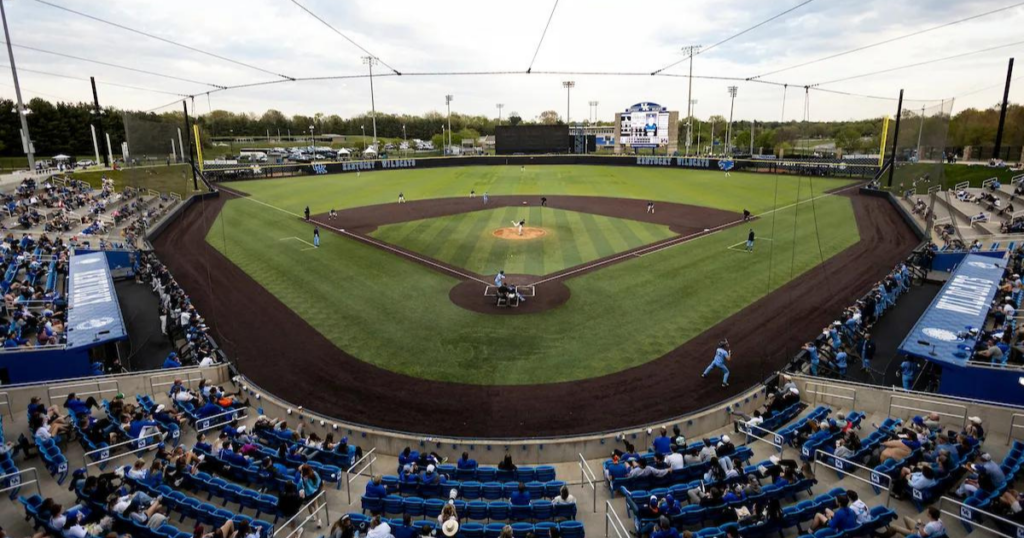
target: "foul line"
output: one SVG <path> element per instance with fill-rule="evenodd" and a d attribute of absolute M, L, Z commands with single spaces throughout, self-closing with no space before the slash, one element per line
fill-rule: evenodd
<path fill-rule="evenodd" d="M 376 246 L 392 252 L 396 254 L 410 258 L 452 274 L 454 274 L 466 279 L 475 281 L 488 286 L 490 283 L 465 273 L 453 269 L 424 258 L 419 257 L 368 237 L 346 231 L 318 221 L 312 221 L 322 227 L 329 229 L 338 233 Z M 219 189 L 242 199 L 251 201 L 267 207 L 303 220 L 303 216 L 259 200 L 251 196 L 246 196 L 221 186 Z"/>
<path fill-rule="evenodd" d="M 693 240 L 714 235 L 725 229 L 743 223 L 743 218 L 710 228 L 705 231 L 698 232 L 672 240 L 595 262 L 591 264 L 535 282 L 533 286 L 538 286 L 544 283 L 560 279 L 607 264 L 612 263 L 630 257 L 641 257 L 663 251 L 683 243 Z M 847 190 L 861 187 L 862 181 L 849 186 L 805 200 L 786 205 L 754 216 L 758 218 L 805 203 L 812 202 L 817 199 L 836 195 Z"/>
<path fill-rule="evenodd" d="M 279 239 L 279 241 L 288 240 L 296 240 L 308 245 L 313 248 L 317 247 L 313 244 L 308 242 L 297 237 L 291 236 L 293 237 L 287 237 Z M 309 249 L 302 249 L 305 250 L 311 250 Z"/>

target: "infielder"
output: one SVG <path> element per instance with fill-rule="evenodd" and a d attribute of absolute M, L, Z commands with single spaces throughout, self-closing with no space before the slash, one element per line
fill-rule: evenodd
<path fill-rule="evenodd" d="M 320 231 L 318 226 L 314 227 L 313 235 L 313 239 L 314 247 L 318 249 L 320 242 Z"/>
<path fill-rule="evenodd" d="M 722 387 L 728 387 L 728 381 L 730 373 L 726 363 L 731 360 L 731 352 L 729 349 L 729 344 L 727 340 L 722 340 L 716 350 L 714 359 L 706 368 L 701 377 L 706 378 L 711 371 L 716 368 L 724 372 Z"/>
<path fill-rule="evenodd" d="M 403 193 L 401 191 L 398 196 L 398 203 L 405 203 L 405 198 Z"/>
<path fill-rule="evenodd" d="M 487 192 L 484 192 L 482 196 L 483 203 L 485 206 L 488 202 L 489 198 Z"/>
<path fill-rule="evenodd" d="M 654 214 L 654 202 L 650 200 L 647 204 L 646 212 L 649 214 Z"/>
<path fill-rule="evenodd" d="M 521 236 L 523 235 L 523 228 L 525 223 L 524 219 L 517 222 L 515 221 L 511 221 L 514 227 L 516 227 L 518 232 L 518 235 Z"/>
<path fill-rule="evenodd" d="M 755 240 L 755 233 L 753 229 L 749 229 L 748 237 L 746 243 L 746 252 L 750 253 L 753 251 Z"/>

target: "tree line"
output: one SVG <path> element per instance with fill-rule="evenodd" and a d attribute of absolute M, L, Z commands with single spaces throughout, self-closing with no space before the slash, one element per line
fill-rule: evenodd
<path fill-rule="evenodd" d="M 822 143 L 833 144 L 845 153 L 874 152 L 879 146 L 883 122 L 882 117 L 851 121 L 787 122 L 733 121 L 731 144 L 742 150 L 749 149 L 752 135 L 755 153 L 778 153 L 811 148 Z M 310 125 L 316 134 L 373 135 L 373 119 L 369 113 L 344 118 L 335 114 L 291 115 L 272 109 L 260 114 L 213 110 L 195 118 L 207 143 L 216 138 L 251 137 L 255 139 L 308 136 Z M 926 114 L 923 120 L 919 111 L 904 110 L 899 147 L 915 147 L 921 131 L 922 145 L 933 144 L 958 151 L 967 146 L 992 148 L 995 139 L 999 113 L 998 105 L 989 108 L 961 110 L 951 117 Z M 94 114 L 90 103 L 52 102 L 37 97 L 28 103 L 28 121 L 37 155 L 48 156 L 63 153 L 74 155 L 92 155 L 93 145 L 90 127 Z M 161 133 L 159 143 L 170 148 L 164 135 L 184 126 L 182 110 L 148 113 L 107 107 L 101 110 L 98 120 L 103 132 L 109 135 L 116 155 L 127 134 L 132 146 L 149 131 Z M 379 138 L 432 140 L 440 146 L 442 129 L 448 130 L 448 116 L 433 111 L 420 115 L 376 113 L 376 130 Z M 711 147 L 722 153 L 726 143 L 727 119 L 718 115 L 707 118 L 694 118 L 691 127 L 691 146 Z M 0 156 L 23 156 L 18 118 L 12 100 L 0 98 Z M 457 144 L 463 139 L 494 134 L 499 118 L 451 113 L 452 142 Z M 1024 145 L 1024 106 L 1011 104 L 1008 109 L 1003 147 L 1019 148 Z M 512 111 L 500 121 L 503 125 L 564 123 L 556 111 L 549 110 L 530 120 Z M 680 148 L 686 145 L 687 121 L 683 117 L 679 122 Z M 890 120 L 888 136 L 892 136 L 895 122 Z M 100 140 L 101 152 L 105 151 L 105 141 Z M 126 134 L 125 121 L 131 126 Z"/>

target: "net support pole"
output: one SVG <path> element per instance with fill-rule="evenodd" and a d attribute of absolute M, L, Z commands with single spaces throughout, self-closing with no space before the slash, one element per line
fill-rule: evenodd
<path fill-rule="evenodd" d="M 191 138 L 191 131 L 189 125 L 189 118 L 187 105 L 187 101 L 183 99 L 183 105 L 185 128 L 186 135 L 188 138 L 188 153 L 187 160 L 191 166 L 194 191 L 198 191 L 198 185 L 195 166 L 193 159 L 193 154 L 191 148 L 192 141 Z M 183 154 L 184 152 L 184 148 L 182 148 Z"/>
<path fill-rule="evenodd" d="M 880 169 L 884 166 L 884 158 L 886 141 L 888 129 L 889 121 L 889 117 L 885 116 L 883 119 L 882 133 L 880 139 L 880 153 L 878 161 L 878 165 Z"/>
<path fill-rule="evenodd" d="M 97 133 L 100 138 L 104 137 L 104 133 L 101 118 L 101 109 L 98 99 L 98 95 L 95 78 L 91 76 L 90 79 L 93 97 L 93 102 L 94 108 L 93 112 L 94 142 Z M 109 167 L 111 163 L 108 159 L 108 155 L 104 154 L 103 157 L 103 163 L 104 167 Z M 96 160 L 99 160 L 98 155 Z M 99 153 L 97 150 L 97 156 Z"/>
<path fill-rule="evenodd" d="M 0 0 L 0 18 L 2 22 L 4 33 L 13 80 L 16 97 L 16 111 L 18 115 L 21 126 L 22 140 L 28 163 L 30 173 L 35 173 L 35 167 L 34 148 L 30 135 L 26 112 L 26 108 L 23 102 L 17 70 L 4 7 L 3 0 Z"/>
<path fill-rule="evenodd" d="M 1003 98 L 1001 105 L 998 127 L 995 142 L 993 154 L 994 159 L 1000 159 L 1002 141 L 1008 104 L 1008 98 L 1011 85 L 1014 58 L 1010 58 L 1008 64 L 1006 79 Z"/>
<path fill-rule="evenodd" d="M 179 128 L 177 129 L 178 141 L 178 147 L 180 151 L 181 154 L 181 158 L 184 159 L 184 149 L 185 147 L 182 140 L 182 136 L 181 129 Z M 172 146 L 173 144 L 173 138 L 172 140 Z"/>
<path fill-rule="evenodd" d="M 904 90 L 901 88 L 899 95 L 898 105 L 895 123 L 894 132 L 892 143 L 892 161 L 889 170 L 887 185 L 890 189 L 893 182 L 897 155 L 897 145 L 899 136 L 900 122 L 902 114 L 902 110 Z"/>

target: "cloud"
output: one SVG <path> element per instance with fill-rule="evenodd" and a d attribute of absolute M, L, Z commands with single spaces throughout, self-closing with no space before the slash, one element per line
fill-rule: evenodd
<path fill-rule="evenodd" d="M 551 0 L 498 3 L 463 0 L 440 2 L 357 0 L 300 0 L 302 4 L 401 72 L 526 71 L 553 4 Z M 276 73 L 297 77 L 364 74 L 363 52 L 287 0 L 84 1 L 69 0 L 59 4 Z M 798 4 L 796 0 L 784 4 L 734 0 L 677 2 L 653 0 L 638 6 L 612 1 L 561 0 L 534 66 L 535 71 L 648 73 L 684 58 L 679 48 L 691 44 L 710 45 Z M 950 0 L 834 2 L 818 0 L 694 58 L 694 74 L 706 76 L 748 77 L 1007 5 L 999 2 Z M 405 76 L 374 79 L 375 100 L 379 111 L 420 114 L 444 108 L 444 94 L 455 94 L 454 111 L 495 116 L 497 102 L 529 118 L 551 108 L 564 115 L 567 95 L 560 82 L 571 79 L 577 83 L 571 95 L 571 118 L 588 117 L 587 101 L 597 101 L 602 120 L 638 101 L 652 101 L 685 111 L 688 80 L 674 77 L 517 74 L 480 76 Z M 207 87 L 15 49 L 25 94 L 70 100 L 90 100 L 89 75 L 98 78 L 102 104 L 145 110 L 170 102 L 172 96 L 111 86 L 107 82 L 196 95 L 196 108 L 201 114 L 211 107 L 260 113 L 272 107 L 288 114 L 336 113 L 347 117 L 370 109 L 369 81 L 361 80 L 290 83 L 206 94 Z M 121 30 L 32 1 L 7 3 L 13 42 L 223 85 L 275 80 L 276 76 Z M 804 94 L 801 86 L 1017 41 L 1024 22 L 1024 9 L 1015 9 L 862 52 L 766 77 L 788 83 L 786 119 L 802 118 Z M 1022 45 L 998 51 L 825 86 L 834 90 L 895 98 L 902 87 L 909 99 L 943 99 L 1002 82 L 1007 58 L 1024 50 Z M 783 88 L 755 83 L 700 79 L 692 84 L 698 117 L 729 113 L 728 85 L 739 85 L 735 117 L 765 120 L 781 118 Z M 843 119 L 895 113 L 894 101 L 809 92 L 810 119 Z M 1000 99 L 1000 86 L 959 99 L 955 107 L 988 106 Z M 82 78 L 74 81 L 27 71 L 46 71 Z M 13 96 L 9 79 L 0 82 L 0 95 Z M 686 74 L 688 61 L 667 72 Z M 1018 86 L 1010 98 L 1023 95 Z M 389 72 L 382 64 L 375 73 Z"/>

